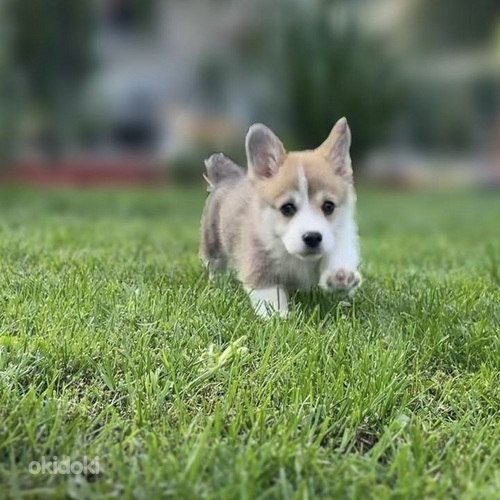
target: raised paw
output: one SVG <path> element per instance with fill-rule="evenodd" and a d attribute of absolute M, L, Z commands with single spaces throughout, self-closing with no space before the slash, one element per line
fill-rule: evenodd
<path fill-rule="evenodd" d="M 320 287 L 328 291 L 343 291 L 348 292 L 349 295 L 352 296 L 361 283 L 362 279 L 360 273 L 356 270 L 350 270 L 342 268 L 341 269 L 331 270 L 326 270 L 321 277 L 320 282 Z"/>

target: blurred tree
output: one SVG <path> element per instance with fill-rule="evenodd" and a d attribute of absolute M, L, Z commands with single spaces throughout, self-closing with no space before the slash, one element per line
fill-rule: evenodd
<path fill-rule="evenodd" d="M 408 125 L 408 132 L 414 144 L 421 149 L 441 151 L 450 150 L 464 154 L 483 150 L 491 139 L 491 130 L 498 115 L 499 103 L 497 72 L 489 67 L 500 17 L 500 3 L 496 0 L 478 0 L 474 2 L 467 0 L 412 0 L 403 23 L 410 35 L 411 45 L 408 51 L 408 58 L 414 64 L 413 81 L 408 98 L 401 109 Z"/>
<path fill-rule="evenodd" d="M 490 42 L 497 26 L 500 13 L 500 3 L 496 0 L 476 0 L 472 2 L 468 0 L 414 0 L 411 15 L 412 27 L 417 47 L 425 49 L 450 49 L 459 50 L 464 48 L 478 46 Z"/>
<path fill-rule="evenodd" d="M 92 2 L 84 1 L 50 0 L 24 1 L 11 0 L 8 6 L 10 22 L 13 30 L 10 47 L 12 66 L 11 70 L 24 79 L 30 97 L 42 111 L 43 118 L 46 125 L 46 144 L 53 154 L 59 153 L 62 145 L 61 139 L 68 131 L 69 118 L 79 89 L 83 79 L 91 64 L 91 36 L 94 23 L 94 8 Z"/>
<path fill-rule="evenodd" d="M 12 78 L 9 78 L 9 72 L 11 60 L 11 55 L 9 50 L 10 44 L 10 35 L 9 24 L 7 21 L 6 2 L 0 2 L 0 168 L 6 164 L 5 160 L 10 158 L 12 153 L 13 135 L 12 119 L 13 111 Z"/>
<path fill-rule="evenodd" d="M 9 24 L 12 30 L 9 47 L 10 70 L 24 81 L 27 93 L 38 114 L 43 125 L 43 135 L 42 140 L 45 151 L 57 157 L 65 145 L 72 142 L 78 132 L 75 117 L 78 112 L 79 93 L 85 83 L 85 78 L 93 64 L 93 44 L 99 10 L 96 3 L 91 1 L 47 0 L 25 1 L 9 0 L 7 5 Z M 109 30 L 113 24 L 116 29 L 129 29 L 135 31 L 146 30 L 152 21 L 156 0 L 108 0 L 102 4 L 104 19 Z"/>
<path fill-rule="evenodd" d="M 104 16 L 108 26 L 112 26 L 118 30 L 129 31 L 146 30 L 151 27 L 159 0 L 105 0 L 104 6 Z"/>
<path fill-rule="evenodd" d="M 365 35 L 357 25 L 354 13 L 349 12 L 349 5 L 344 1 L 324 1 L 306 9 L 302 5 L 293 3 L 287 6 L 276 59 L 273 63 L 279 74 L 277 90 L 283 102 L 285 121 L 299 149 L 318 145 L 325 139 L 336 120 L 343 116 L 347 117 L 353 133 L 352 158 L 360 157 L 383 138 L 402 93 L 403 86 L 398 74 L 398 68 L 384 53 L 375 40 Z"/>

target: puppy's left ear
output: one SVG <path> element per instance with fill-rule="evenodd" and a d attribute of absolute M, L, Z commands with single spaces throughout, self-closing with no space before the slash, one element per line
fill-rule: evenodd
<path fill-rule="evenodd" d="M 351 133 L 346 118 L 344 117 L 337 121 L 325 142 L 316 150 L 324 156 L 331 165 L 337 175 L 343 176 L 346 180 L 352 181 L 352 175 L 353 175 L 350 155 L 351 137 Z"/>

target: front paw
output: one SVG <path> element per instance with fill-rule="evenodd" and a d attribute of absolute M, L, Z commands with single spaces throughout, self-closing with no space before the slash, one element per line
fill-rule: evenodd
<path fill-rule="evenodd" d="M 281 287 L 268 287 L 270 288 L 250 289 L 249 291 L 249 295 L 255 311 L 257 315 L 263 318 L 269 318 L 277 314 L 279 316 L 283 318 L 288 315 L 288 302 L 285 290 Z"/>
<path fill-rule="evenodd" d="M 351 270 L 343 268 L 333 270 L 327 270 L 321 275 L 319 286 L 327 291 L 346 291 L 351 297 L 355 292 L 360 285 L 362 280 L 360 273 L 356 270 Z"/>

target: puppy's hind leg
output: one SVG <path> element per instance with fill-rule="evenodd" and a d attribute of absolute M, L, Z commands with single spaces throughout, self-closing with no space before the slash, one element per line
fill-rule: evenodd
<path fill-rule="evenodd" d="M 217 274 L 221 274 L 226 272 L 227 268 L 227 259 L 221 255 L 222 256 L 207 258 L 202 258 L 202 261 L 209 273 L 209 277 L 211 280 L 214 279 Z"/>
<path fill-rule="evenodd" d="M 201 241 L 199 255 L 202 262 L 206 269 L 208 270 L 210 279 L 214 278 L 216 274 L 225 272 L 227 268 L 227 258 L 220 250 L 220 246 L 218 240 L 214 240 L 207 236 L 206 234 L 204 238 L 203 231 Z"/>
<path fill-rule="evenodd" d="M 227 268 L 227 258 L 224 253 L 223 253 L 215 224 L 209 224 L 206 219 L 202 224 L 202 228 L 200 242 L 199 256 L 206 268 L 208 269 L 210 278 L 213 278 L 215 274 L 225 272 Z"/>

